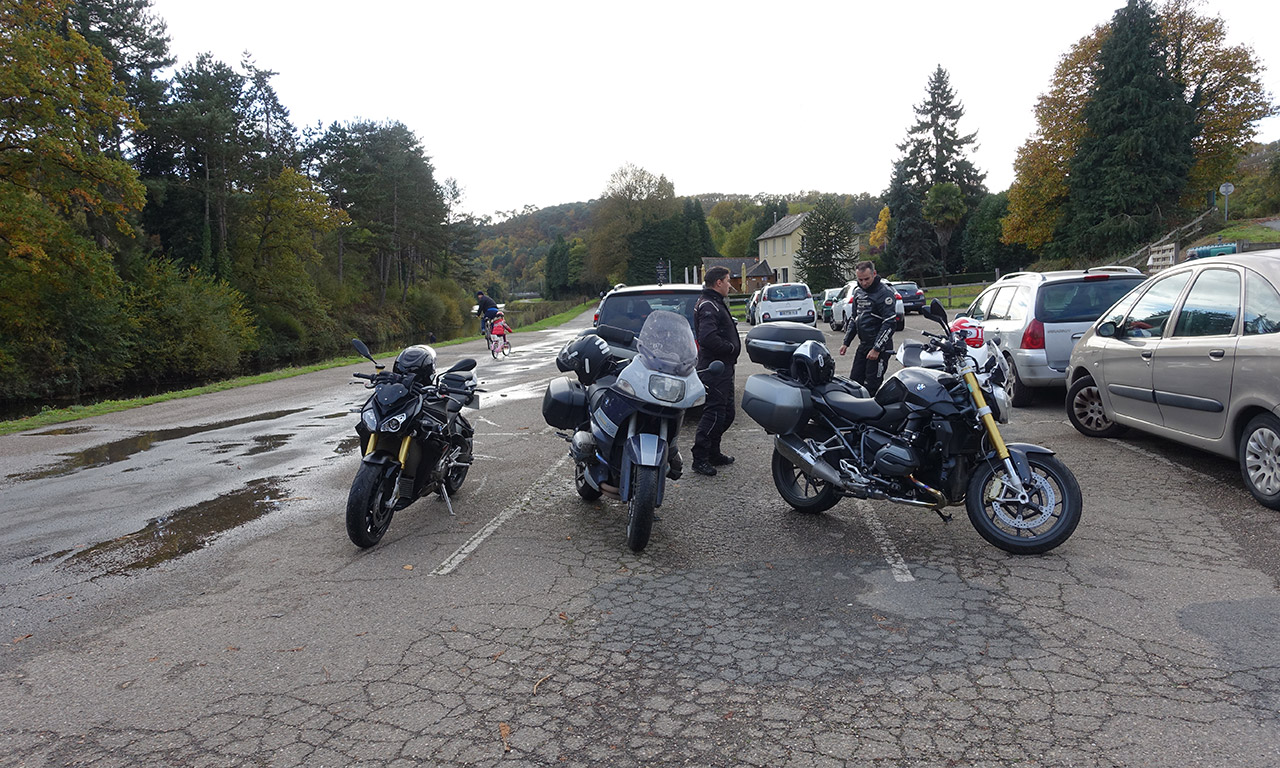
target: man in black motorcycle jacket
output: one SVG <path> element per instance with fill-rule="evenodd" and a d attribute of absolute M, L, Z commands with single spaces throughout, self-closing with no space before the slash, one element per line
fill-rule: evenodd
<path fill-rule="evenodd" d="M 870 394 L 874 395 L 883 381 L 893 347 L 893 334 L 897 319 L 895 290 L 879 277 L 872 261 L 862 261 L 856 265 L 855 270 L 858 286 L 853 293 L 855 308 L 855 320 L 849 324 L 839 354 L 844 355 L 856 333 L 859 342 L 853 361 L 850 378 L 864 385 Z"/>
<path fill-rule="evenodd" d="M 722 267 L 713 267 L 705 273 L 703 291 L 694 308 L 694 332 L 699 346 L 698 359 L 699 376 L 706 389 L 706 402 L 696 433 L 692 450 L 694 471 L 703 475 L 716 475 L 716 467 L 731 464 L 734 458 L 721 452 L 721 437 L 733 422 L 735 415 L 734 384 L 734 367 L 741 351 L 741 341 L 733 318 L 725 301 L 731 286 L 728 269 Z M 715 360 L 721 361 L 725 367 L 722 373 L 714 375 L 704 370 Z"/>

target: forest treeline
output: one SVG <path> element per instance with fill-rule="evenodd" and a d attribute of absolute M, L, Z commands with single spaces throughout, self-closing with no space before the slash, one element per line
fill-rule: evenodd
<path fill-rule="evenodd" d="M 797 268 L 830 285 L 866 250 L 886 273 L 912 277 L 1104 256 L 1130 247 L 1202 207 L 1223 176 L 1234 172 L 1233 215 L 1260 215 L 1280 210 L 1280 165 L 1275 148 L 1252 145 L 1256 122 L 1276 111 L 1260 83 L 1261 64 L 1251 50 L 1227 44 L 1223 20 L 1198 16 L 1195 0 L 1133 0 L 1065 54 L 1036 110 L 1038 129 L 1019 152 L 1012 188 L 993 194 L 968 154 L 978 135 L 960 130 L 964 109 L 941 64 L 930 78 L 882 193 L 677 194 L 668 177 L 626 163 L 591 201 L 479 217 L 464 210 L 459 181 L 440 178 L 415 132 L 395 120 L 338 122 L 299 131 L 271 85 L 276 73 L 259 68 L 250 55 L 231 65 L 206 54 L 180 64 L 171 56 L 166 28 L 147 0 L 0 0 L 0 400 L 40 399 L 161 381 L 202 381 L 340 353 L 354 334 L 373 344 L 462 333 L 478 288 L 504 301 L 522 294 L 569 299 L 593 295 L 616 282 L 650 282 L 661 260 L 676 280 L 711 255 L 754 260 L 759 235 L 787 213 L 811 212 Z"/>

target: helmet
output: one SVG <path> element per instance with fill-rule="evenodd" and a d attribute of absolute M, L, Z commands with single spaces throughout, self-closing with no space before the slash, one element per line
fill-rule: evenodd
<path fill-rule="evenodd" d="M 435 369 L 436 353 L 433 348 L 427 345 L 416 345 L 405 348 L 396 358 L 393 365 L 393 372 L 400 374 L 414 374 L 420 379 L 433 377 Z"/>
<path fill-rule="evenodd" d="M 504 317 L 504 313 L 502 310 L 498 310 L 495 316 L 500 318 Z"/>
<path fill-rule="evenodd" d="M 834 375 L 834 360 L 830 353 L 825 346 L 814 340 L 808 340 L 799 345 L 791 357 L 791 376 L 804 386 L 817 386 L 829 383 Z"/>
<path fill-rule="evenodd" d="M 578 338 L 566 344 L 557 357 L 557 367 L 562 371 L 574 371 L 582 384 L 587 385 L 593 383 L 605 372 L 612 357 L 611 350 L 607 342 L 597 335 L 589 334 Z"/>
<path fill-rule="evenodd" d="M 481 291 L 477 291 L 476 294 L 477 297 L 483 296 L 485 292 Z"/>
<path fill-rule="evenodd" d="M 985 345 L 983 326 L 975 322 L 968 318 L 958 318 L 951 324 L 950 329 L 953 333 L 962 331 L 966 332 L 965 343 L 971 347 L 980 348 Z"/>

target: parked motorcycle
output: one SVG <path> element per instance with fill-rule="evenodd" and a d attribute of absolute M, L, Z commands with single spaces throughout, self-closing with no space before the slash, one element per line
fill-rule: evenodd
<path fill-rule="evenodd" d="M 374 390 L 363 406 L 357 427 L 363 458 L 349 493 L 346 515 L 347 532 L 353 543 L 365 549 L 378 543 L 388 529 L 394 513 L 432 492 L 438 493 L 452 516 L 451 496 L 461 488 L 472 462 L 473 428 L 461 414 L 462 407 L 478 408 L 478 382 L 473 372 L 475 359 L 465 358 L 437 376 L 435 371 L 436 353 L 429 345 L 407 346 L 396 358 L 390 373 L 373 358 L 363 341 L 352 339 L 356 351 L 376 365 L 376 374 L 356 373 L 352 376 L 368 381 L 366 387 Z"/>
<path fill-rule="evenodd" d="M 581 498 L 594 501 L 604 494 L 629 503 L 626 539 L 629 549 L 642 552 L 650 538 L 655 508 L 662 506 L 667 476 L 678 477 L 682 464 L 674 447 L 684 412 L 706 395 L 696 370 L 697 349 L 688 321 L 680 314 L 659 310 L 649 314 L 638 335 L 606 324 L 566 345 L 556 360 L 561 372 L 573 371 L 577 376 L 552 379 L 543 398 L 543 416 L 550 426 L 574 431 L 556 433 L 569 443 L 569 454 L 575 460 L 574 485 Z M 630 361 L 612 356 L 610 342 L 628 347 L 635 341 L 637 352 Z M 723 372 L 723 363 L 715 362 L 708 369 L 714 373 Z"/>
<path fill-rule="evenodd" d="M 828 510 L 844 497 L 884 500 L 936 511 L 945 522 L 952 519 L 945 508 L 964 502 L 972 525 L 988 543 L 1014 554 L 1040 554 L 1063 544 L 1077 527 L 1082 511 L 1082 495 L 1073 473 L 1048 448 L 1024 443 L 1005 443 L 996 422 L 1007 422 L 1010 410 L 1007 397 L 1002 397 L 1004 374 L 998 354 L 988 357 L 980 370 L 964 333 L 948 329 L 946 311 L 936 299 L 924 314 L 941 324 L 944 334 L 924 333 L 930 340 L 920 353 L 941 355 L 942 369 L 906 366 L 888 378 L 873 398 L 864 397 L 862 387 L 833 376 L 833 361 L 820 331 L 799 324 L 773 323 L 752 329 L 745 342 L 751 359 L 775 371 L 749 377 L 741 403 L 745 412 L 775 437 L 771 471 L 778 493 L 797 511 L 813 513 Z"/>

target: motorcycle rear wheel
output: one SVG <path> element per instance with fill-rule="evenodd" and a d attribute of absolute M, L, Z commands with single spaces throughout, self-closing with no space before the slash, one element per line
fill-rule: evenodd
<path fill-rule="evenodd" d="M 363 549 L 377 545 L 388 529 L 394 513 L 391 503 L 398 470 L 395 465 L 379 465 L 362 463 L 350 490 L 346 513 L 346 524 L 348 535 L 352 542 Z"/>
<path fill-rule="evenodd" d="M 1030 495 L 1029 504 L 1021 504 L 1007 497 L 1013 491 L 1004 483 L 1009 474 L 1003 464 L 994 459 L 976 466 L 968 486 L 966 503 L 969 519 L 979 534 L 992 545 L 1016 555 L 1040 554 L 1058 547 L 1071 536 L 1080 521 L 1082 509 L 1082 495 L 1074 474 L 1056 457 L 1045 454 L 1027 455 L 1032 474 L 1027 489 Z"/>
<path fill-rule="evenodd" d="M 775 449 L 772 459 L 772 473 L 775 486 L 783 500 L 797 511 L 808 514 L 820 513 L 833 507 L 841 497 L 834 487 L 822 481 L 809 477 Z"/>
<path fill-rule="evenodd" d="M 634 471 L 632 493 L 629 508 L 629 516 L 627 528 L 627 545 L 634 552 L 640 552 L 647 546 L 651 533 L 656 503 L 659 478 L 657 467 L 636 467 Z"/>

